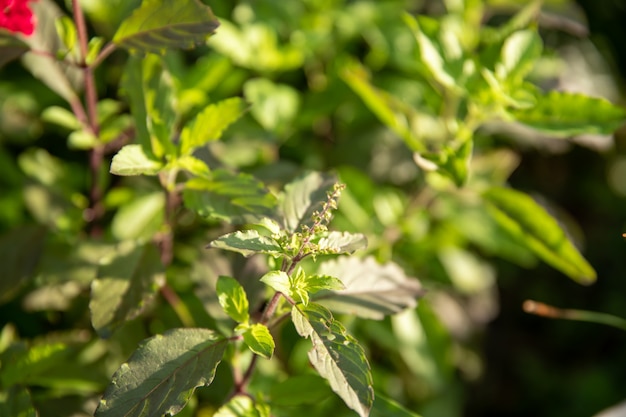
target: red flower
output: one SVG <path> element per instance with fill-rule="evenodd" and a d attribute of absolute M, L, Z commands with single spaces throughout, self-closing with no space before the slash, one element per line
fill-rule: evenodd
<path fill-rule="evenodd" d="M 12 32 L 20 32 L 26 35 L 30 35 L 33 33 L 35 21 L 32 11 L 28 5 L 29 0 L 0 0 L 0 27 L 8 30 Z"/>

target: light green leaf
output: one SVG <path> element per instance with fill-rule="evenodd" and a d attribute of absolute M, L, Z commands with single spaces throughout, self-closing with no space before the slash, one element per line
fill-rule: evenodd
<path fill-rule="evenodd" d="M 510 80 L 511 83 L 520 83 L 524 78 L 533 68 L 537 60 L 540 58 L 543 48 L 542 40 L 536 30 L 527 29 L 515 32 L 507 38 L 503 45 L 501 52 L 501 62 L 496 64 L 496 74 L 500 80 Z"/>
<path fill-rule="evenodd" d="M 264 324 L 256 323 L 247 328 L 243 335 L 244 341 L 251 351 L 258 355 L 259 355 L 266 359 L 271 359 L 274 351 L 275 345 L 273 338 L 269 330 Z"/>
<path fill-rule="evenodd" d="M 205 162 L 193 156 L 189 155 L 183 155 L 185 156 L 178 157 L 171 161 L 166 165 L 166 169 L 180 169 L 188 171 L 190 173 L 200 177 L 210 177 L 210 169 Z"/>
<path fill-rule="evenodd" d="M 317 404 L 328 397 L 331 393 L 327 382 L 319 376 L 314 374 L 291 376 L 283 382 L 271 385 L 269 393 L 270 397 L 270 402 L 272 405 L 285 406 L 295 406 L 304 404 L 313 405 Z"/>
<path fill-rule="evenodd" d="M 33 405 L 30 393 L 24 386 L 12 386 L 5 390 L 0 390 L 0 416 L 27 417 L 37 417 L 37 413 Z"/>
<path fill-rule="evenodd" d="M 250 256 L 254 254 L 261 253 L 275 255 L 282 253 L 282 249 L 274 239 L 259 234 L 257 230 L 252 230 L 237 231 L 220 237 L 209 243 L 208 247 L 232 251 L 240 253 L 245 256 Z"/>
<path fill-rule="evenodd" d="M 217 410 L 213 417 L 270 417 L 270 413 L 268 408 L 261 404 L 255 404 L 255 403 L 250 396 L 244 395 L 236 395 L 225 404 Z"/>
<path fill-rule="evenodd" d="M 89 305 L 93 327 L 100 335 L 105 337 L 109 335 L 118 327 L 141 314 L 155 296 L 158 290 L 165 283 L 165 274 L 157 248 L 151 243 L 141 246 L 128 241 L 120 244 L 116 253 L 107 263 L 105 259 L 98 270 L 98 276 L 91 286 L 91 299 Z"/>
<path fill-rule="evenodd" d="M 327 275 L 311 275 L 305 278 L 305 286 L 306 290 L 310 293 L 314 293 L 318 292 L 322 290 L 341 290 L 345 289 L 345 286 L 341 280 L 335 277 Z"/>
<path fill-rule="evenodd" d="M 284 294 L 291 296 L 291 281 L 289 277 L 286 272 L 280 271 L 268 271 L 260 280 L 264 283 L 268 285 L 275 290 Z"/>
<path fill-rule="evenodd" d="M 65 48 L 67 52 L 72 52 L 77 43 L 78 39 L 76 27 L 72 19 L 67 16 L 61 16 L 55 20 L 55 24 L 58 36 Z"/>
<path fill-rule="evenodd" d="M 55 124 L 69 130 L 77 130 L 81 128 L 81 124 L 73 113 L 65 108 L 58 106 L 50 106 L 44 110 L 41 116 L 44 121 Z"/>
<path fill-rule="evenodd" d="M 194 120 L 183 128 L 180 138 L 181 144 L 181 155 L 185 155 L 189 154 L 196 148 L 204 146 L 209 142 L 220 138 L 224 130 L 239 118 L 245 111 L 247 106 L 243 100 L 237 97 L 233 97 L 208 106 L 194 118 Z"/>
<path fill-rule="evenodd" d="M 164 218 L 165 194 L 161 191 L 157 191 L 146 195 L 136 197 L 118 210 L 113 218 L 111 225 L 111 230 L 114 236 L 118 240 L 150 240 L 160 230 L 163 224 Z"/>
<path fill-rule="evenodd" d="M 357 250 L 367 248 L 367 239 L 363 234 L 355 233 L 332 231 L 327 233 L 318 240 L 313 238 L 313 243 L 317 243 L 319 250 L 325 253 L 339 254 L 346 253 L 352 253 Z"/>
<path fill-rule="evenodd" d="M 209 178 L 194 178 L 186 182 L 183 194 L 185 206 L 204 217 L 221 219 L 233 223 L 254 223 L 264 217 L 273 217 L 276 199 L 264 186 L 261 182 L 249 175 L 241 173 L 236 174 L 223 170 L 213 170 Z"/>
<path fill-rule="evenodd" d="M 247 324 L 249 320 L 249 305 L 245 290 L 236 279 L 226 276 L 219 276 L 216 287 L 219 302 L 223 309 L 228 315 L 230 317 L 238 323 Z"/>
<path fill-rule="evenodd" d="M 490 214 L 500 227 L 546 262 L 580 283 L 587 284 L 594 282 L 597 274 L 568 238 L 555 219 L 547 213 L 545 209 L 538 204 L 529 196 L 523 193 L 509 188 L 493 187 L 482 194 Z"/>
<path fill-rule="evenodd" d="M 160 417 L 167 413 L 171 415 L 177 414 L 185 405 L 197 387 L 210 385 L 215 375 L 215 370 L 222 358 L 228 341 L 211 330 L 203 329 L 186 328 L 170 330 L 163 334 L 147 339 L 115 373 L 96 410 L 95 417 Z"/>
<path fill-rule="evenodd" d="M 272 131 L 282 132 L 290 126 L 297 115 L 299 111 L 300 101 L 300 96 L 297 90 L 288 85 L 282 84 L 277 84 L 265 78 L 259 78 L 247 81 L 243 87 L 245 96 L 252 104 L 251 113 L 261 126 L 267 130 Z"/>
<path fill-rule="evenodd" d="M 622 107 L 614 105 L 602 98 L 594 98 L 575 93 L 552 91 L 547 94 L 538 96 L 536 105 L 530 108 L 514 109 L 509 112 L 513 119 L 532 128 L 560 137 L 565 137 L 582 134 L 611 134 L 626 122 L 626 111 Z"/>
<path fill-rule="evenodd" d="M 321 291 L 314 296 L 312 300 L 322 304 L 334 311 L 371 319 L 381 319 L 386 315 L 395 314 L 405 309 L 416 307 L 416 298 L 422 296 L 424 291 L 418 280 L 407 277 L 402 269 L 394 263 L 389 263 L 384 265 L 378 264 L 374 258 L 370 257 L 363 259 L 351 257 L 340 257 L 340 258 L 322 263 L 317 273 L 337 277 L 344 283 L 345 289 L 331 292 Z"/>
<path fill-rule="evenodd" d="M 18 384 L 27 385 L 36 382 L 38 376 L 45 373 L 49 369 L 59 362 L 63 357 L 67 356 L 69 349 L 62 343 L 48 343 L 31 346 L 27 351 L 10 348 L 1 354 L 2 366 L 0 374 L 0 382 L 3 387 L 8 387 Z"/>
<path fill-rule="evenodd" d="M 111 165 L 110 172 L 116 175 L 124 176 L 143 175 L 156 175 L 163 166 L 160 162 L 149 158 L 144 152 L 140 144 L 131 144 L 123 146 L 120 150 L 113 158 Z"/>
<path fill-rule="evenodd" d="M 328 199 L 327 193 L 331 191 L 337 180 L 334 175 L 315 172 L 310 172 L 297 178 L 293 181 L 285 186 L 284 192 L 279 197 L 279 207 L 282 217 L 283 227 L 290 233 L 296 232 L 303 225 L 309 226 L 313 224 L 312 216 L 315 211 L 319 211 Z"/>
<path fill-rule="evenodd" d="M 333 318 L 332 314 L 325 308 L 319 305 L 311 303 L 307 307 L 297 306 L 292 309 L 292 319 L 298 333 L 303 337 L 310 338 L 313 347 L 308 356 L 312 364 L 321 376 L 329 382 L 332 389 L 347 405 L 362 417 L 368 416 L 373 403 L 374 397 L 370 367 L 362 348 L 355 339 L 348 334 L 342 324 Z"/>
<path fill-rule="evenodd" d="M 134 11 L 132 15 L 122 22 L 113 39 L 116 44 L 127 49 L 159 53 L 168 48 L 190 48 L 203 43 L 212 35 L 219 24 L 209 7 L 196 0 L 181 1 L 173 0 L 145 0 L 139 8 Z"/>

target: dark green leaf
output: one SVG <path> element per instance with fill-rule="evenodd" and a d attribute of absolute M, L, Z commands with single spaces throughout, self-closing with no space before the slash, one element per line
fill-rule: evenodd
<path fill-rule="evenodd" d="M 538 96 L 536 105 L 530 108 L 514 109 L 509 112 L 514 120 L 538 130 L 560 137 L 565 137 L 582 134 L 611 134 L 626 122 L 626 111 L 622 107 L 614 105 L 604 99 L 585 96 L 581 94 L 552 91 L 547 94 Z"/>
<path fill-rule="evenodd" d="M 377 393 L 374 403 L 370 416 L 371 417 L 420 417 L 419 415 L 408 410 L 393 400 L 383 396 Z"/>
<path fill-rule="evenodd" d="M 33 405 L 29 391 L 25 387 L 19 386 L 14 386 L 4 390 L 0 390 L 0 416 L 23 417 L 37 417 L 37 413 Z"/>
<path fill-rule="evenodd" d="M 285 406 L 294 406 L 304 404 L 314 405 L 322 401 L 331 394 L 328 384 L 324 379 L 317 375 L 311 374 L 305 375 L 292 376 L 280 383 L 274 384 L 270 387 L 270 402 L 272 405 Z"/>
<path fill-rule="evenodd" d="M 487 190 L 483 195 L 487 208 L 500 227 L 546 262 L 580 283 L 588 284 L 596 280 L 596 273 L 568 238 L 555 219 L 542 207 L 529 196 L 521 192 L 508 188 L 494 187 Z"/>
<path fill-rule="evenodd" d="M 2 279 L 0 279 L 0 303 L 9 300 L 33 274 L 41 256 L 43 248 L 46 231 L 44 228 L 36 226 L 25 226 L 16 228 L 0 237 L 0 263 L 2 266 Z"/>
<path fill-rule="evenodd" d="M 247 328 L 243 335 L 244 341 L 251 351 L 267 359 L 271 359 L 274 351 L 275 345 L 273 338 L 269 330 L 264 324 L 256 323 Z"/>
<path fill-rule="evenodd" d="M 144 152 L 140 144 L 131 144 L 129 145 L 125 145 L 113 158 L 111 165 L 110 172 L 116 175 L 124 176 L 143 175 L 156 175 L 162 167 L 162 164 L 158 161 L 149 158 Z"/>
<path fill-rule="evenodd" d="M 327 193 L 331 191 L 337 180 L 334 175 L 315 172 L 311 172 L 301 176 L 285 186 L 285 191 L 279 196 L 279 206 L 282 217 L 283 227 L 290 233 L 296 232 L 302 225 L 311 226 L 314 222 L 312 217 L 314 212 L 321 209 L 324 202 L 328 201 Z"/>
<path fill-rule="evenodd" d="M 115 43 L 127 49 L 159 53 L 168 48 L 190 48 L 203 43 L 212 35 L 219 24 L 209 7 L 196 0 L 181 1 L 175 0 L 145 0 L 139 8 L 134 11 L 132 15 L 121 24 L 113 39 Z"/>
<path fill-rule="evenodd" d="M 501 55 L 501 61 L 495 66 L 496 74 L 500 80 L 507 80 L 513 83 L 520 83 L 524 78 L 533 68 L 537 60 L 540 58 L 543 48 L 542 40 L 536 30 L 527 29 L 515 32 L 506 39 L 502 48 Z"/>
<path fill-rule="evenodd" d="M 3 32 L 0 35 L 0 68 L 12 60 L 16 59 L 29 50 L 29 46 L 24 42 L 18 38 L 7 33 Z"/>
<path fill-rule="evenodd" d="M 362 417 L 368 416 L 374 400 L 374 394 L 369 364 L 362 348 L 354 338 L 349 335 L 341 324 L 333 318 L 331 313 L 324 307 L 312 303 L 305 307 L 300 305 L 292 308 L 292 319 L 298 333 L 303 337 L 310 338 L 313 348 L 309 353 L 309 359 L 319 374 L 329 382 L 332 389 L 347 405 Z"/>
<path fill-rule="evenodd" d="M 195 118 L 195 119 L 182 130 L 180 138 L 181 144 L 181 155 L 185 155 L 189 154 L 196 148 L 204 146 L 209 142 L 220 138 L 224 130 L 239 118 L 246 109 L 246 105 L 242 99 L 235 97 L 208 106 L 200 113 Z"/>
<path fill-rule="evenodd" d="M 239 323 L 247 323 L 249 319 L 249 306 L 247 297 L 244 288 L 240 285 L 238 281 L 231 277 L 225 276 L 219 276 L 216 287 L 219 302 L 225 312 L 234 320 Z"/>
<path fill-rule="evenodd" d="M 123 416 L 160 417 L 167 413 L 174 415 L 182 409 L 197 387 L 210 385 L 213 380 L 216 368 L 223 356 L 227 341 L 211 330 L 187 328 L 185 329 L 174 329 L 146 340 L 133 354 L 130 359 L 117 370 L 95 413 L 95 417 L 116 417 Z"/>
<path fill-rule="evenodd" d="M 335 260 L 328 261 L 321 264 L 318 273 L 337 277 L 343 282 L 345 289 L 331 292 L 323 291 L 312 297 L 314 301 L 318 302 L 335 311 L 372 319 L 381 319 L 386 315 L 397 313 L 407 308 L 413 308 L 417 303 L 415 299 L 423 295 L 422 285 L 416 279 L 407 277 L 399 266 L 393 263 L 380 265 L 371 257 L 360 259 L 352 257 L 341 257 Z"/>
<path fill-rule="evenodd" d="M 345 286 L 341 280 L 337 278 L 327 275 L 313 275 L 306 277 L 306 284 L 305 288 L 308 292 L 312 293 L 316 293 L 322 290 L 341 290 L 345 289 Z"/>
<path fill-rule="evenodd" d="M 236 174 L 223 170 L 216 170 L 211 172 L 210 178 L 194 178 L 186 182 L 183 196 L 185 205 L 203 217 L 216 218 L 233 223 L 253 223 L 261 218 L 273 215 L 276 199 L 264 186 L 261 182 L 246 174 Z"/>
<path fill-rule="evenodd" d="M 104 262 L 99 269 L 97 278 L 92 284 L 90 306 L 92 324 L 101 336 L 109 336 L 113 330 L 127 321 L 137 317 L 147 306 L 164 283 L 165 277 L 164 271 L 157 248 L 152 244 L 137 246 L 132 242 L 124 242 L 119 245 L 116 255 L 108 262 Z"/>
<path fill-rule="evenodd" d="M 272 238 L 260 235 L 256 230 L 247 230 L 234 232 L 220 237 L 209 243 L 208 247 L 232 251 L 240 253 L 245 256 L 250 256 L 254 254 L 261 253 L 275 255 L 279 255 L 282 251 L 280 245 Z"/>

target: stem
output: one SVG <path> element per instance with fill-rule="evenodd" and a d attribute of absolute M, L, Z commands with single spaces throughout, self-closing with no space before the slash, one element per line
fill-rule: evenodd
<path fill-rule="evenodd" d="M 608 314 L 583 310 L 569 309 L 560 309 L 543 303 L 530 300 L 526 300 L 523 304 L 523 310 L 528 313 L 550 318 L 574 320 L 597 323 L 612 326 L 626 331 L 626 320 L 622 318 Z"/>
<path fill-rule="evenodd" d="M 108 43 L 100 52 L 94 61 L 91 65 L 91 67 L 95 69 L 96 68 L 101 64 L 103 60 L 116 50 L 117 46 L 113 43 Z"/>

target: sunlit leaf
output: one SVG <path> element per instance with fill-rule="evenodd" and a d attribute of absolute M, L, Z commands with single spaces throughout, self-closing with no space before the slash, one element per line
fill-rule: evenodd
<path fill-rule="evenodd" d="M 115 417 L 122 416 L 133 417 L 160 417 L 167 413 L 174 415 L 183 408 L 196 388 L 209 385 L 213 380 L 216 368 L 223 356 L 227 341 L 211 330 L 203 329 L 187 328 L 183 329 L 174 329 L 146 340 L 120 368 L 116 371 L 95 412 L 95 417 Z"/>
<path fill-rule="evenodd" d="M 121 24 L 113 39 L 115 43 L 127 49 L 154 52 L 158 53 L 167 48 L 190 48 L 203 43 L 212 35 L 219 24 L 209 7 L 196 0 L 181 1 L 173 0 L 145 0 L 139 8 Z"/>
<path fill-rule="evenodd" d="M 149 158 L 144 152 L 140 144 L 131 144 L 129 145 L 125 145 L 113 158 L 111 165 L 110 172 L 116 175 L 124 176 L 143 175 L 156 175 L 162 167 L 162 164 L 158 161 Z"/>
<path fill-rule="evenodd" d="M 326 261 L 320 265 L 318 273 L 339 278 L 346 288 L 342 290 L 329 292 L 322 291 L 313 296 L 313 301 L 318 302 L 334 311 L 372 319 L 381 319 L 386 315 L 397 313 L 405 309 L 414 307 L 417 303 L 416 299 L 421 296 L 424 292 L 420 283 L 416 279 L 407 277 L 401 268 L 392 262 L 384 265 L 379 264 L 371 257 L 360 259 L 352 257 L 341 257 L 335 260 Z"/>
<path fill-rule="evenodd" d="M 517 12 L 514 16 L 501 26 L 496 28 L 490 27 L 485 27 L 481 32 L 481 41 L 488 44 L 494 44 L 502 41 L 516 31 L 527 28 L 538 16 L 542 5 L 542 0 L 534 0 L 526 3 L 526 5 Z"/>
<path fill-rule="evenodd" d="M 420 417 L 420 415 L 408 410 L 401 405 L 395 401 L 377 393 L 371 412 L 370 417 Z"/>
<path fill-rule="evenodd" d="M 291 296 L 291 282 L 286 272 L 282 271 L 270 271 L 261 277 L 260 281 L 268 285 L 273 289 L 284 294 Z"/>
<path fill-rule="evenodd" d="M 568 238 L 556 220 L 542 207 L 526 194 L 509 188 L 493 187 L 482 194 L 490 214 L 500 227 L 546 262 L 580 283 L 587 284 L 595 281 L 596 274 L 593 268 L 584 258 Z"/>
<path fill-rule="evenodd" d="M 328 380 L 333 391 L 352 409 L 362 417 L 368 416 L 374 400 L 374 394 L 369 364 L 362 348 L 355 339 L 348 334 L 342 324 L 334 319 L 331 313 L 324 307 L 312 303 L 305 307 L 300 305 L 292 308 L 292 319 L 298 333 L 303 337 L 310 338 L 313 347 L 309 354 L 309 358 L 312 364 L 321 376 Z"/>
<path fill-rule="evenodd" d="M 515 32 L 504 42 L 501 53 L 501 62 L 495 65 L 496 75 L 502 80 L 509 80 L 514 83 L 521 82 L 524 78 L 533 68 L 536 62 L 540 58 L 543 48 L 542 39 L 536 30 L 527 29 Z"/>
<path fill-rule="evenodd" d="M 260 235 L 257 230 L 252 230 L 237 231 L 220 237 L 209 243 L 208 247 L 232 251 L 240 253 L 245 256 L 250 256 L 257 253 L 260 253 L 276 255 L 282 252 L 280 245 L 272 238 Z"/>
<path fill-rule="evenodd" d="M 243 335 L 244 341 L 251 351 L 261 356 L 266 359 L 271 359 L 274 351 L 275 345 L 273 338 L 269 330 L 264 324 L 256 323 L 247 328 Z"/>
<path fill-rule="evenodd" d="M 33 405 L 29 391 L 24 386 L 12 386 L 5 390 L 0 389 L 0 416 L 31 417 L 37 417 L 37 413 Z"/>
<path fill-rule="evenodd" d="M 265 406 L 254 402 L 250 396 L 244 395 L 236 395 L 216 411 L 213 417 L 270 417 L 269 409 Z"/>
<path fill-rule="evenodd" d="M 530 108 L 514 109 L 509 112 L 514 120 L 540 131 L 556 136 L 565 137 L 582 134 L 611 134 L 626 122 L 626 111 L 623 107 L 614 105 L 604 99 L 585 96 L 581 94 L 552 91 L 544 95 L 537 96 L 537 105 Z"/>
<path fill-rule="evenodd" d="M 239 323 L 247 323 L 249 319 L 249 306 L 247 297 L 244 288 L 240 285 L 238 281 L 231 277 L 225 276 L 219 276 L 216 287 L 216 290 L 219 302 L 225 312 L 234 320 Z"/>
<path fill-rule="evenodd" d="M 47 343 L 35 345 L 24 351 L 20 349 L 9 349 L 2 353 L 0 357 L 2 361 L 2 368 L 0 374 L 0 381 L 3 387 L 8 387 L 17 384 L 22 384 L 27 385 L 35 382 L 38 376 L 44 373 L 69 353 L 64 343 Z"/>
<path fill-rule="evenodd" d="M 100 266 L 97 279 L 91 284 L 91 298 L 89 306 L 91 313 L 92 326 L 103 336 L 109 336 L 113 330 L 127 321 L 137 317 L 149 304 L 165 281 L 164 269 L 160 261 L 160 256 L 156 247 L 151 243 L 141 246 L 128 241 L 119 245 L 118 250 L 114 257 Z"/>
<path fill-rule="evenodd" d="M 181 155 L 188 155 L 194 149 L 205 145 L 209 142 L 220 138 L 224 130 L 239 118 L 246 109 L 246 105 L 244 101 L 237 97 L 233 97 L 208 106 L 194 118 L 194 120 L 183 128 L 180 138 L 181 144 Z"/>
<path fill-rule="evenodd" d="M 165 194 L 161 191 L 157 191 L 146 195 L 139 196 L 120 208 L 116 213 L 112 220 L 111 227 L 112 232 L 116 239 L 121 240 L 127 240 L 140 239 L 144 240 L 152 238 L 159 230 L 162 227 L 164 216 Z"/>

